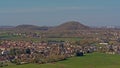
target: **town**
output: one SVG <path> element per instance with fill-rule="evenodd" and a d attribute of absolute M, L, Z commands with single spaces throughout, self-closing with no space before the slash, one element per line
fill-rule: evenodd
<path fill-rule="evenodd" d="M 92 28 L 82 25 L 81 24 L 81 23 L 73 21 L 71 21 L 54 28 L 53 27 L 48 29 L 33 30 L 30 28 L 33 28 L 33 26 L 29 25 L 26 27 L 23 28 L 23 25 L 18 28 L 18 26 L 13 28 L 7 29 L 1 29 L 0 38 L 0 65 L 1 67 L 5 66 L 9 66 L 9 63 L 12 63 L 17 65 L 33 63 L 41 64 L 52 63 L 59 61 L 65 60 L 68 58 L 76 56 L 83 56 L 89 53 L 97 52 L 109 54 L 120 54 L 120 29 L 110 28 Z M 25 29 L 27 30 L 20 31 L 21 29 Z M 36 28 L 38 29 L 38 27 Z M 28 27 L 29 26 L 29 29 Z M 34 27 L 35 28 L 35 25 Z"/>

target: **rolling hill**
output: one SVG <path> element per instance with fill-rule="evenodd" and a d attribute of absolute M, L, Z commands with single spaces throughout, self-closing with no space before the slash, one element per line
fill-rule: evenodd
<path fill-rule="evenodd" d="M 51 27 L 44 26 L 40 26 L 32 25 L 19 25 L 17 26 L 13 29 L 18 29 L 31 30 L 47 30 Z"/>
<path fill-rule="evenodd" d="M 84 25 L 79 22 L 75 21 L 69 21 L 67 22 L 66 22 L 62 24 L 51 29 L 52 31 L 56 31 L 69 30 L 78 30 L 89 29 L 90 27 Z"/>

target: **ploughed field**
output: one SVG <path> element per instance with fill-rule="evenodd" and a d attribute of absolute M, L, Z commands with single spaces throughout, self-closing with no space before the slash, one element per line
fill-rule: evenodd
<path fill-rule="evenodd" d="M 99 53 L 91 53 L 89 54 L 84 55 L 86 56 L 79 57 L 75 57 L 69 58 L 66 60 L 52 63 L 42 64 L 31 64 L 17 65 L 10 64 L 9 66 L 3 68 L 120 68 L 120 55 L 114 55 Z"/>

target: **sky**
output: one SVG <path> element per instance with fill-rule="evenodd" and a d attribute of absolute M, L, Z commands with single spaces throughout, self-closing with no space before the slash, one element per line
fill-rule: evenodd
<path fill-rule="evenodd" d="M 5 25 L 9 25 L 14 26 L 22 24 L 27 24 L 43 26 L 53 26 L 61 24 L 68 21 L 77 21 L 82 23 L 83 24 L 90 26 L 120 26 L 120 0 L 0 0 L 0 26 Z"/>

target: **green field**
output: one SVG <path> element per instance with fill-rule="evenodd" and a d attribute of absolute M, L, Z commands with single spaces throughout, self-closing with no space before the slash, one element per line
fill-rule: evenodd
<path fill-rule="evenodd" d="M 2 33 L 1 35 L 0 33 L 0 39 L 14 40 L 18 40 L 31 41 L 37 42 L 40 41 L 50 41 L 48 40 L 57 41 L 80 41 L 82 39 L 80 38 L 76 38 L 78 37 L 72 38 L 74 37 L 68 38 L 33 38 L 21 36 L 15 35 L 10 35 L 6 33 Z"/>
<path fill-rule="evenodd" d="M 41 64 L 32 64 L 18 65 L 10 65 L 7 67 L 3 67 L 6 68 L 120 68 L 120 55 L 111 55 L 99 53 L 91 53 L 93 54 L 88 54 L 82 57 L 76 57 L 68 58 L 67 60 L 61 61 L 55 63 Z"/>

